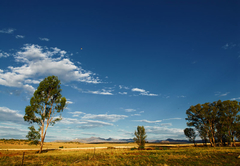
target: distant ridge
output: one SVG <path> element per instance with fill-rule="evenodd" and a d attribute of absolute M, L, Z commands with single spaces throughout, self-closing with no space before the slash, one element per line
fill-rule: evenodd
<path fill-rule="evenodd" d="M 121 139 L 107 138 L 107 139 L 99 137 L 92 137 L 88 138 L 77 138 L 70 141 L 71 140 L 65 141 L 67 140 L 57 140 L 53 142 L 72 142 L 89 143 L 115 143 L 113 142 L 118 143 L 127 143 L 134 142 L 134 140 L 130 138 L 131 139 Z M 185 140 L 176 140 L 168 138 L 169 139 L 163 140 L 147 140 L 147 142 L 152 143 L 189 143 L 189 141 Z M 197 140 L 196 142 L 198 142 Z"/>

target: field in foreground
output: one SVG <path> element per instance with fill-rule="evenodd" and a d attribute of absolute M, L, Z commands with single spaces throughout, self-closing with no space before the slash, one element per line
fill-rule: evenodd
<path fill-rule="evenodd" d="M 97 150 L 66 151 L 54 150 L 50 151 L 46 151 L 42 154 L 38 154 L 37 151 L 25 151 L 24 165 L 82 165 L 86 166 L 91 165 L 133 165 L 175 165 L 240 165 L 240 159 L 236 158 L 240 155 L 240 147 L 177 147 L 167 147 L 158 149 L 159 148 L 152 148 L 148 150 L 115 149 Z M 21 165 L 22 159 L 23 151 L 0 151 L 0 165 Z"/>

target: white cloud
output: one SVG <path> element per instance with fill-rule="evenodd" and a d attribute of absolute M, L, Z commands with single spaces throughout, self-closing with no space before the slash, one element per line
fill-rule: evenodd
<path fill-rule="evenodd" d="M 129 89 L 127 86 L 119 85 L 119 89 Z"/>
<path fill-rule="evenodd" d="M 10 55 L 10 54 L 1 50 L 0 51 L 0 58 L 3 57 L 9 57 Z"/>
<path fill-rule="evenodd" d="M 68 112 L 71 114 L 79 114 L 77 115 L 82 114 L 86 114 L 80 111 L 76 111 L 74 112 Z"/>
<path fill-rule="evenodd" d="M 14 36 L 18 39 L 19 38 L 24 38 L 26 36 L 20 35 L 19 35 Z"/>
<path fill-rule="evenodd" d="M 159 124 L 162 126 L 172 126 L 172 123 L 163 123 Z"/>
<path fill-rule="evenodd" d="M 179 120 L 183 118 L 170 118 L 168 119 L 162 119 L 165 120 Z"/>
<path fill-rule="evenodd" d="M 140 113 L 144 113 L 144 111 L 140 111 L 139 113 L 142 114 Z"/>
<path fill-rule="evenodd" d="M 42 81 L 40 80 L 35 80 L 27 79 L 23 82 L 30 84 L 38 84 Z"/>
<path fill-rule="evenodd" d="M 141 114 L 131 114 L 131 116 L 141 116 Z"/>
<path fill-rule="evenodd" d="M 229 99 L 232 100 L 240 100 L 240 97 L 236 98 Z"/>
<path fill-rule="evenodd" d="M 146 91 L 144 89 L 134 88 L 133 87 L 132 91 L 144 93 Z"/>
<path fill-rule="evenodd" d="M 19 126 L 15 127 L 4 126 L 0 126 L 0 134 L 1 138 L 10 139 L 19 139 L 26 138 L 26 135 L 29 130 L 23 129 L 22 130 Z"/>
<path fill-rule="evenodd" d="M 95 74 L 89 71 L 86 71 L 80 67 L 75 66 L 70 60 L 62 56 L 65 52 L 57 48 L 43 48 L 37 45 L 31 44 L 26 44 L 21 51 L 17 52 L 14 57 L 17 62 L 23 63 L 23 65 L 19 67 L 14 67 L 10 66 L 7 68 L 11 71 L 1 72 L 0 75 L 0 85 L 23 88 L 31 90 L 34 88 L 29 88 L 30 85 L 24 84 L 26 80 L 33 79 L 37 77 L 45 77 L 51 75 L 56 75 L 62 82 L 79 81 L 77 82 L 94 83 L 92 84 L 100 83 L 99 79 L 93 77 Z M 60 56 L 57 58 L 53 58 L 53 55 Z"/>
<path fill-rule="evenodd" d="M 45 41 L 49 41 L 51 39 L 45 38 L 43 38 L 39 37 L 40 40 Z"/>
<path fill-rule="evenodd" d="M 145 127 L 146 129 L 146 133 L 155 134 L 179 134 L 179 135 L 183 134 L 183 129 L 173 128 L 164 127 L 156 126 L 147 126 Z"/>
<path fill-rule="evenodd" d="M 176 96 L 179 98 L 185 98 L 187 96 L 182 95 L 180 96 Z"/>
<path fill-rule="evenodd" d="M 143 89 L 137 88 L 132 88 L 132 91 L 135 92 L 140 92 L 140 95 L 149 96 L 158 96 L 158 94 L 148 93 L 150 92 Z"/>
<path fill-rule="evenodd" d="M 8 109 L 10 108 L 4 107 L 0 107 L 0 121 L 3 122 L 11 122 L 17 124 L 15 123 L 20 124 L 26 124 L 28 123 L 24 121 L 23 116 L 25 115 L 20 114 L 19 111 Z"/>
<path fill-rule="evenodd" d="M 7 28 L 9 29 L 4 29 L 0 30 L 0 33 L 5 33 L 10 34 L 14 32 L 16 30 L 12 28 Z"/>
<path fill-rule="evenodd" d="M 231 92 L 229 92 L 223 93 L 219 92 L 215 92 L 215 96 L 221 96 L 219 97 L 226 96 Z"/>
<path fill-rule="evenodd" d="M 24 86 L 23 84 L 23 89 L 27 91 L 30 95 L 34 93 L 35 92 L 35 88 L 33 86 L 26 84 Z"/>
<path fill-rule="evenodd" d="M 112 90 L 108 90 L 102 89 L 103 90 L 93 91 L 84 91 L 84 93 L 98 94 L 103 95 L 114 95 L 110 92 L 112 92 Z"/>
<path fill-rule="evenodd" d="M 139 122 L 152 123 L 159 123 L 163 121 L 161 120 L 151 121 L 147 120 L 143 119 L 145 120 L 133 120 Z"/>
<path fill-rule="evenodd" d="M 221 47 L 226 50 L 227 49 L 231 49 L 235 47 L 237 45 L 232 43 L 228 43 L 223 46 Z"/>
<path fill-rule="evenodd" d="M 84 124 L 80 126 L 78 126 L 78 128 L 83 129 L 87 129 L 100 127 L 109 126 L 113 126 L 113 124 L 111 123 L 104 122 L 96 120 L 86 120 Z"/>
<path fill-rule="evenodd" d="M 85 135 L 89 135 L 96 136 L 97 134 L 96 133 L 88 132 L 81 132 L 81 134 Z"/>
<path fill-rule="evenodd" d="M 97 114 L 99 115 L 93 114 L 86 114 L 81 118 L 84 119 L 91 119 L 104 120 L 112 122 L 115 122 L 121 119 L 124 119 L 128 117 L 129 116 L 123 115 L 119 115 L 113 114 L 107 115 L 109 114 Z"/>
<path fill-rule="evenodd" d="M 137 110 L 134 109 L 125 109 L 126 112 L 133 112 Z"/>
<path fill-rule="evenodd" d="M 127 92 L 119 92 L 119 94 L 123 95 L 127 95 Z"/>
<path fill-rule="evenodd" d="M 67 99 L 67 102 L 65 103 L 69 104 L 73 104 L 72 100 L 71 102 L 70 99 Z"/>

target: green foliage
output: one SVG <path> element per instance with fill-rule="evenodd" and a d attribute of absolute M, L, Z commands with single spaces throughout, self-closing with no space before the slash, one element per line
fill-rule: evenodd
<path fill-rule="evenodd" d="M 229 101 L 231 100 L 223 101 L 223 103 L 220 99 L 219 101 L 211 103 L 198 104 L 194 106 L 191 106 L 186 112 L 187 116 L 189 116 L 185 119 L 188 121 L 187 124 L 190 127 L 195 127 L 195 128 L 199 133 L 199 135 L 202 139 L 206 141 L 206 138 L 208 138 L 212 146 L 215 146 L 217 141 L 221 146 L 222 145 L 223 145 L 227 139 L 230 145 L 235 142 L 235 138 L 238 137 L 238 133 L 240 125 L 240 114 L 239 116 L 240 108 L 240 103 L 236 101 Z"/>
<path fill-rule="evenodd" d="M 185 136 L 190 140 L 188 141 L 195 143 L 195 139 L 197 135 L 194 130 L 195 129 L 189 128 L 185 128 L 184 131 Z"/>
<path fill-rule="evenodd" d="M 63 148 L 63 146 L 59 146 L 59 148 Z"/>
<path fill-rule="evenodd" d="M 33 96 L 30 101 L 30 105 L 25 107 L 25 116 L 23 117 L 25 121 L 29 122 L 30 124 L 34 123 L 38 124 L 40 128 L 41 137 L 41 141 L 40 154 L 42 149 L 42 148 L 48 126 L 51 125 L 53 126 L 56 122 L 61 120 L 61 113 L 66 106 L 66 98 L 61 96 L 60 81 L 57 76 L 50 76 L 41 81 L 37 89 L 34 93 Z M 59 118 L 54 117 L 59 113 Z M 45 126 L 46 123 L 46 128 Z"/>
<path fill-rule="evenodd" d="M 137 127 L 137 131 L 135 131 L 134 135 L 137 136 L 132 139 L 138 144 L 140 149 L 144 149 L 147 135 L 146 134 L 144 126 L 139 126 Z"/>
<path fill-rule="evenodd" d="M 30 142 L 29 144 L 32 145 L 38 145 L 39 144 L 40 136 L 40 132 L 39 134 L 40 130 L 40 127 L 38 131 L 35 130 L 34 126 L 30 126 L 32 127 L 27 127 L 31 130 L 27 133 L 29 134 L 26 136 Z"/>

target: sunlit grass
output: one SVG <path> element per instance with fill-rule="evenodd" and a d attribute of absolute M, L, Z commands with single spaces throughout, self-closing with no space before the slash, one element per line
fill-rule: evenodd
<path fill-rule="evenodd" d="M 164 150 L 141 150 L 119 149 L 91 150 L 69 151 L 53 150 L 55 151 L 48 151 L 41 154 L 36 153 L 36 151 L 25 151 L 25 155 L 24 162 L 25 165 L 87 165 L 129 165 L 165 165 L 163 164 L 172 165 L 239 165 L 240 161 L 237 157 L 240 153 L 240 147 L 214 147 L 216 148 L 208 147 L 181 147 L 179 148 L 175 148 Z M 23 151 L 0 151 L 2 153 L 0 159 L 0 165 L 21 165 Z"/>

